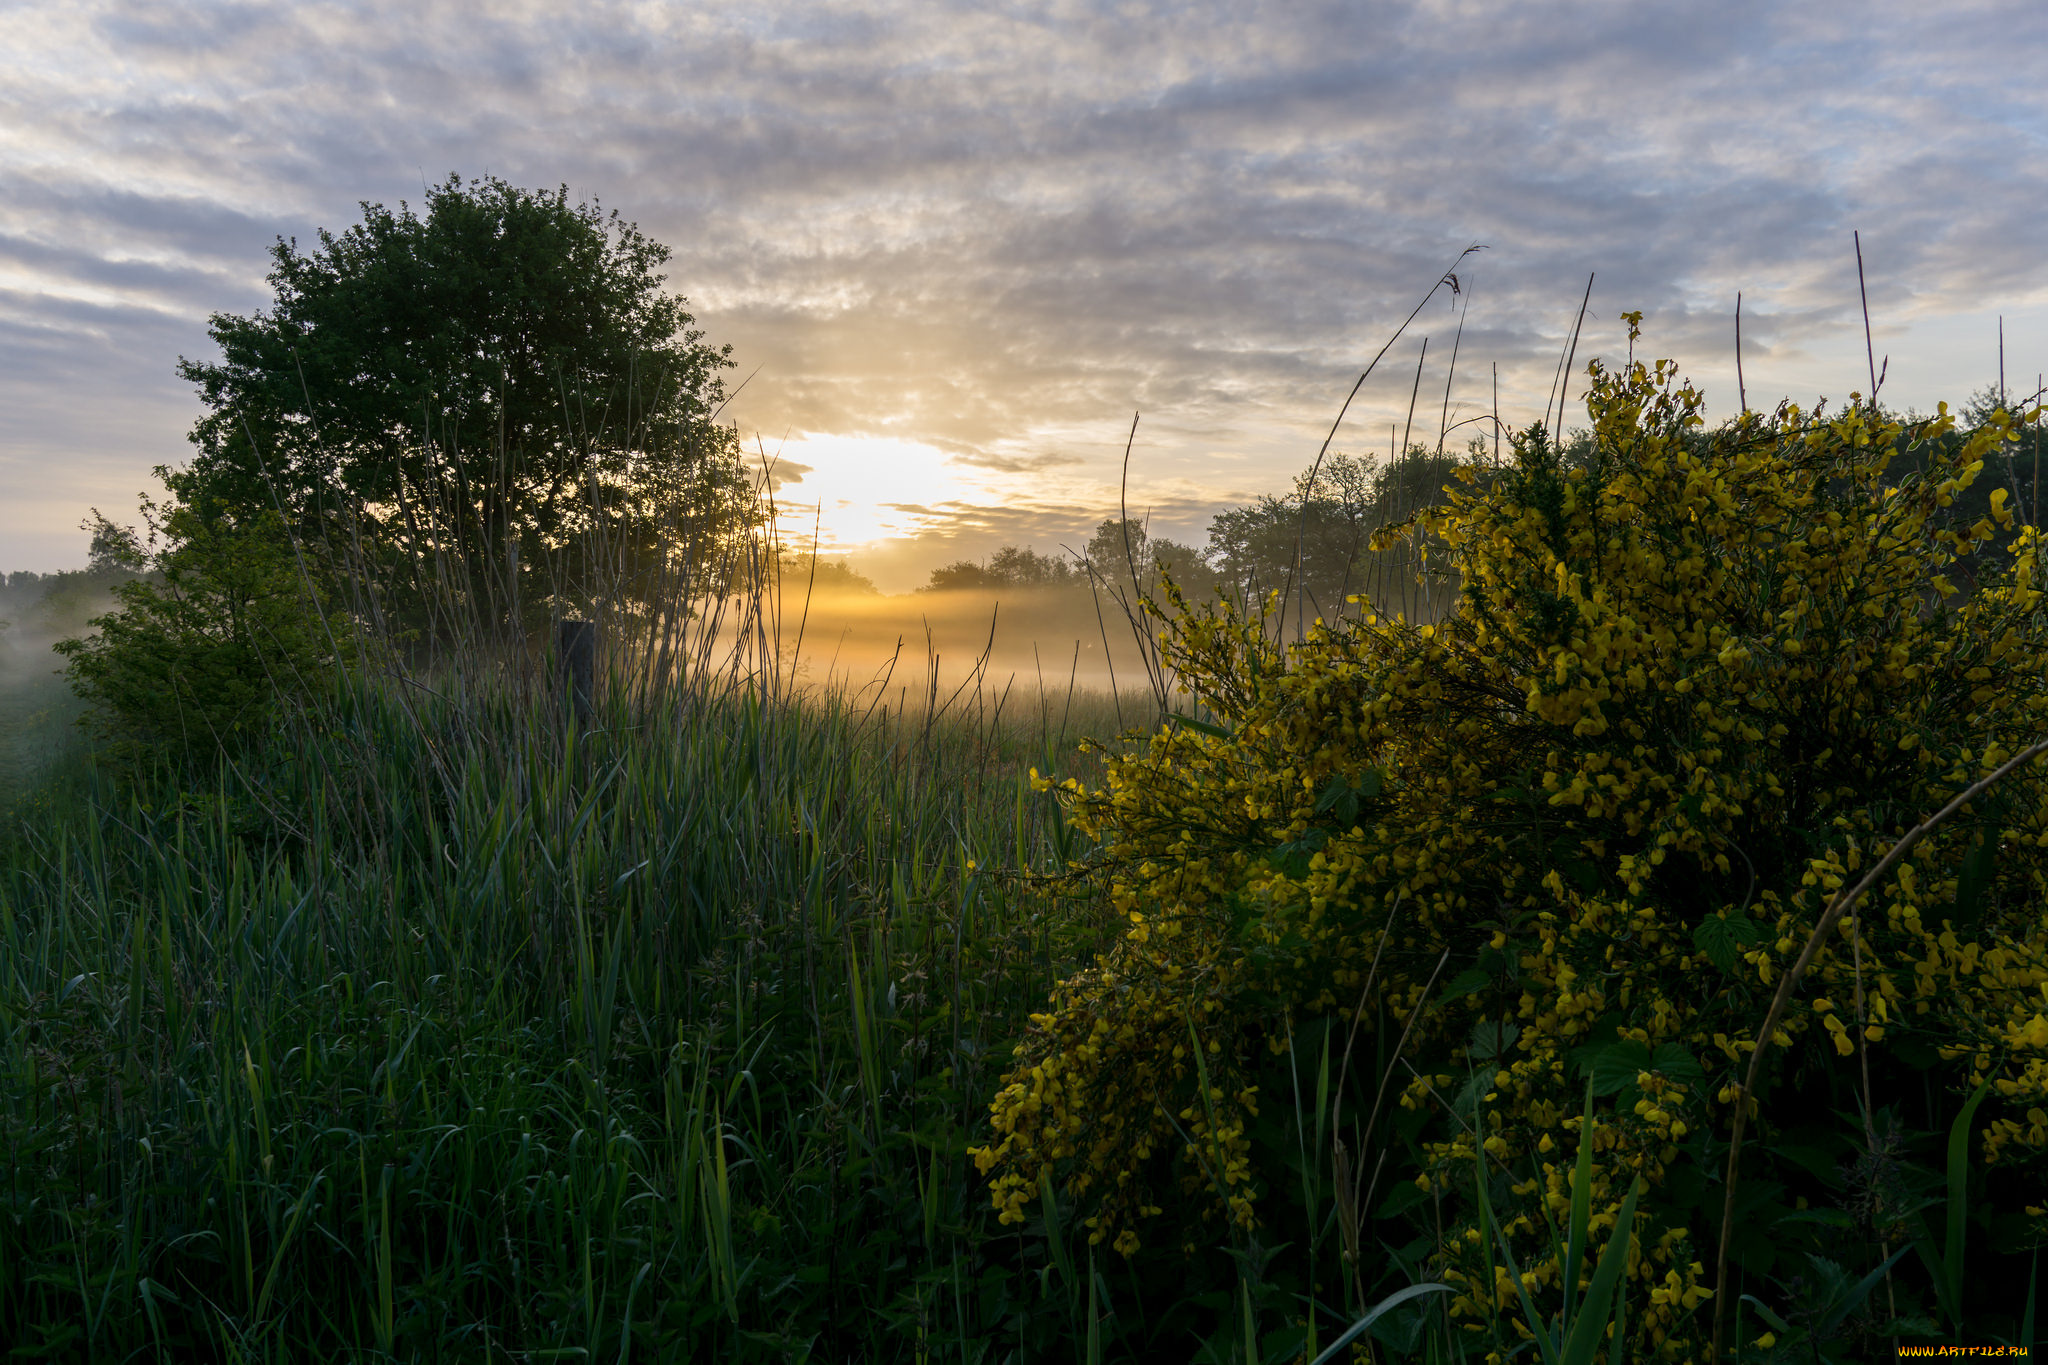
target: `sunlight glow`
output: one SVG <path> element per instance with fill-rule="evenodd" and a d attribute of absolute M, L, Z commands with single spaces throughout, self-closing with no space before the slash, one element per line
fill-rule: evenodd
<path fill-rule="evenodd" d="M 949 520 L 943 505 L 967 500 L 984 501 L 999 496 L 990 486 L 965 474 L 936 447 L 902 439 L 803 433 L 766 450 L 775 474 L 778 519 L 790 543 L 808 543 L 815 523 L 820 546 L 829 555 L 890 538 L 911 535 Z"/>

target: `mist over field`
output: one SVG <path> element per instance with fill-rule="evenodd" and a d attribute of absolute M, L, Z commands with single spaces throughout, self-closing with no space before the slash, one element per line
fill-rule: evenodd
<path fill-rule="evenodd" d="M 64 661 L 52 648 L 58 641 L 89 630 L 88 621 L 112 608 L 113 599 L 104 583 L 88 582 L 83 574 L 39 576 L 18 573 L 0 582 L 0 673 L 0 802 L 20 794 L 79 741 L 74 721 L 83 709 L 63 676 Z"/>
<path fill-rule="evenodd" d="M 766 644 L 798 692 L 830 693 L 891 714 L 968 713 L 1011 729 L 1076 738 L 1149 723 L 1155 714 L 1140 629 L 1148 640 L 1157 627 L 1126 609 L 1130 588 L 1115 592 L 1079 586 L 993 590 L 930 590 L 890 595 L 788 578 L 761 615 Z M 65 659 L 52 649 L 60 640 L 92 634 L 92 620 L 118 606 L 107 583 L 82 574 L 16 574 L 12 587 L 0 577 L 0 800 L 22 793 L 61 758 L 87 743 L 76 723 L 84 708 L 65 678 Z M 739 634 L 756 629 L 733 616 L 721 621 L 710 657 L 714 670 L 732 658 Z"/>
<path fill-rule="evenodd" d="M 805 597 L 801 583 L 788 583 L 782 601 L 783 646 L 803 684 L 856 692 L 880 690 L 908 697 L 935 686 L 943 695 L 977 678 L 985 690 L 1013 691 L 1017 698 L 1063 696 L 1068 688 L 1107 692 L 1146 688 L 1147 677 L 1139 638 L 1122 601 L 1108 593 L 1079 588 L 920 592 L 891 596 L 824 590 Z"/>

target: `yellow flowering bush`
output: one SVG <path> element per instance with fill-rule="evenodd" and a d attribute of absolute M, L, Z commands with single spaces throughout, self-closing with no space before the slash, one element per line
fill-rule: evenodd
<path fill-rule="evenodd" d="M 1319 1023 L 1355 1041 L 1346 1110 L 1315 1130 L 1374 1141 L 1351 1169 L 1397 1173 L 1434 1202 L 1433 1271 L 1456 1288 L 1453 1316 L 1513 1341 L 1519 1295 L 1474 1219 L 1475 1147 L 1527 1286 L 1543 1302 L 1589 1272 L 1632 1180 L 1648 1182 L 1630 1261 L 1629 1334 L 1652 1357 L 1681 1358 L 1704 1336 L 1730 1101 L 1774 989 L 1829 901 L 1914 823 L 2048 730 L 2048 634 L 2040 538 L 1993 491 L 1982 519 L 1964 524 L 1957 504 L 2011 431 L 2006 416 L 1962 434 L 1947 413 L 1905 424 L 1858 405 L 1830 414 L 1787 408 L 1707 432 L 1697 393 L 1665 362 L 1590 369 L 1590 440 L 1570 459 L 1532 429 L 1504 469 L 1466 468 L 1445 502 L 1399 530 L 1429 544 L 1458 597 L 1434 624 L 1362 614 L 1277 646 L 1260 620 L 1172 599 L 1162 640 L 1182 685 L 1214 719 L 1176 719 L 1109 764 L 1106 788 L 1065 792 L 1072 821 L 1101 840 L 1127 926 L 1120 941 L 1033 1017 L 975 1155 L 1004 1221 L 1020 1223 L 1049 1182 L 1088 1208 L 1091 1236 L 1126 1253 L 1257 1229 L 1290 1153 L 1259 1141 L 1261 1114 L 1277 1104 L 1274 1059 Z M 1831 935 L 1784 1021 L 1758 1102 L 1756 1160 L 1814 1094 L 1869 1113 L 1859 1145 L 1898 1094 L 1963 1095 L 1990 1081 L 1974 1148 L 2034 1204 L 2048 1141 L 2048 779 L 2022 770 L 1925 841 Z M 1560 1267 L 1554 1241 L 1580 1140 L 1594 1142 L 1595 1243 L 1582 1267 Z M 1599 1103 L 1590 1135 L 1579 1117 L 1589 1086 Z"/>

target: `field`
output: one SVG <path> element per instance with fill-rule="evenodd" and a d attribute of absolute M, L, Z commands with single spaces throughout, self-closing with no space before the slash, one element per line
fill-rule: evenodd
<path fill-rule="evenodd" d="M 909 1358 L 1046 1334 L 1043 1249 L 989 1236 L 988 1200 L 963 1153 L 1020 1021 L 1101 930 L 1102 898 L 1086 880 L 1045 878 L 1079 850 L 1024 771 L 1089 772 L 1056 728 L 1101 726 L 1107 698 L 1087 696 L 1004 718 L 965 703 L 937 717 L 735 690 L 565 727 L 550 697 L 390 696 L 373 689 L 337 699 L 318 729 L 199 790 L 169 782 L 46 789 L 10 821 L 5 875 L 7 1219 L 0 1223 L 0 1295 L 12 1340 L 39 1356 L 122 1359 L 137 1351 L 220 1358 Z"/>
<path fill-rule="evenodd" d="M 1358 617 L 1290 639 L 1257 614 L 1167 606 L 1150 673 L 1189 692 L 1094 691 L 1014 647 L 997 673 L 960 622 L 836 672 L 833 618 L 758 589 L 739 620 L 683 616 L 681 652 L 613 649 L 580 716 L 545 651 L 361 649 L 221 752 L 82 748 L 46 671 L 8 705 L 13 788 L 0 853 L 0 1333 L 20 1358 L 273 1360 L 1380 1361 L 1704 1359 L 1859 1361 L 1917 1341 L 2033 1341 L 2048 1096 L 2048 786 L 2028 768 L 2048 701 L 2033 529 L 1965 490 L 2005 432 L 1871 431 L 1861 411 L 1691 436 L 1683 394 L 1643 370 L 1595 388 L 1593 415 L 1623 414 L 1571 462 L 1531 435 L 1509 469 L 1477 469 L 1419 531 L 1459 565 L 1457 607 L 1430 624 Z M 1981 551 L 2015 564 L 1958 589 L 1938 573 Z M 1920 462 L 1881 481 L 1873 444 Z"/>

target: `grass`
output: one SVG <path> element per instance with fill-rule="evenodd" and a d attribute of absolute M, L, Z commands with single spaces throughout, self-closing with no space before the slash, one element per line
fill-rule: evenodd
<path fill-rule="evenodd" d="M 544 698 L 362 686 L 313 711 L 275 746 L 194 790 L 168 773 L 118 790 L 97 779 L 47 790 L 9 831 L 0 868 L 0 1334 L 30 1359 L 996 1359 L 1040 1356 L 1071 1324 L 1042 1236 L 998 1235 L 965 1149 L 1024 1017 L 1091 948 L 1106 919 L 1096 886 L 1055 876 L 1080 850 L 1024 770 L 1087 771 L 1051 725 L 959 711 L 942 720 L 729 690 L 601 711 L 588 731 L 571 733 Z M 1076 701 L 1069 731 L 1107 730 L 1101 698 Z"/>

